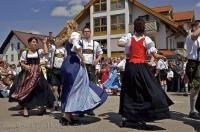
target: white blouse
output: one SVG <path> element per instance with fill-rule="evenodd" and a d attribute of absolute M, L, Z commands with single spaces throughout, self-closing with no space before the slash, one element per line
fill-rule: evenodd
<path fill-rule="evenodd" d="M 157 53 L 158 50 L 155 48 L 155 44 L 154 43 L 151 39 L 150 37 L 146 36 L 145 35 L 145 40 L 143 46 L 144 44 L 144 46 L 147 50 L 148 54 L 150 54 L 154 52 Z M 127 55 L 129 53 L 129 49 L 131 44 L 131 38 L 133 37 L 137 37 L 134 35 L 132 36 L 131 33 L 129 33 L 121 37 L 119 41 L 123 41 L 125 44 L 125 51 Z"/>
<path fill-rule="evenodd" d="M 21 61 L 28 61 L 26 60 L 26 55 L 27 55 L 27 58 L 37 58 L 39 53 L 39 57 L 42 53 L 43 52 L 43 49 L 40 49 L 38 51 L 38 54 L 36 50 L 34 53 L 31 53 L 26 50 L 22 52 L 22 54 L 20 58 L 20 63 Z M 28 53 L 27 53 L 28 52 Z"/>

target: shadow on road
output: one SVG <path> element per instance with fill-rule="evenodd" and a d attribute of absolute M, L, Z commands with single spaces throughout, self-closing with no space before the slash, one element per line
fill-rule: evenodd
<path fill-rule="evenodd" d="M 85 116 L 83 117 L 79 117 L 79 123 L 78 124 L 82 125 L 86 125 L 101 121 L 101 119 L 97 117 L 91 116 Z M 52 114 L 55 119 L 60 120 L 62 116 L 62 114 L 60 113 L 52 113 Z"/>
<path fill-rule="evenodd" d="M 31 116 L 37 116 L 48 115 L 51 113 L 47 112 L 46 112 L 42 114 L 40 113 L 42 112 L 36 109 L 33 109 L 28 111 L 30 117 Z M 22 113 L 22 111 L 19 111 L 15 114 L 11 114 L 11 116 L 23 116 Z M 16 109 L 16 111 L 17 111 L 17 110 Z"/>
<path fill-rule="evenodd" d="M 193 127 L 197 132 L 200 132 L 200 120 L 197 120 L 189 118 L 187 114 L 186 116 L 186 114 L 174 111 L 171 111 L 171 119 L 174 120 L 180 121 L 187 125 L 189 125 Z"/>
<path fill-rule="evenodd" d="M 17 106 L 11 107 L 7 110 L 12 111 L 16 111 L 23 110 L 23 108 L 19 105 L 15 105 Z"/>
<path fill-rule="evenodd" d="M 152 130 L 154 131 L 167 130 L 163 128 L 155 125 L 151 125 L 153 124 L 149 125 L 147 123 L 147 128 L 145 128 L 140 125 L 134 123 L 128 122 L 126 126 L 127 128 L 131 128 L 139 130 L 145 130 L 149 131 L 147 130 L 152 131 Z M 121 124 L 121 116 L 117 113 L 112 112 L 108 112 L 108 113 L 101 114 L 98 116 L 104 117 L 105 120 L 108 120 L 112 123 L 117 124 L 115 125 L 120 126 Z"/>

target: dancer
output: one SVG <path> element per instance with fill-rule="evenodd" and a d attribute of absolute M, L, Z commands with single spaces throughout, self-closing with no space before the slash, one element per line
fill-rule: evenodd
<path fill-rule="evenodd" d="M 94 83 L 98 83 L 97 80 L 98 80 L 97 77 L 96 67 L 101 59 L 102 57 L 103 52 L 100 45 L 97 41 L 94 41 L 91 37 L 91 32 L 90 27 L 86 25 L 83 29 L 82 32 L 83 38 L 80 40 L 82 48 L 82 53 L 84 57 L 85 61 L 85 65 L 87 70 L 88 76 L 90 81 L 93 81 Z M 95 116 L 95 113 L 92 111 L 90 111 L 86 114 L 93 116 Z M 85 115 L 81 115 L 79 116 L 83 116 Z"/>
<path fill-rule="evenodd" d="M 53 55 L 52 58 L 53 58 L 52 61 L 53 59 L 52 66 L 51 77 L 50 82 L 52 83 L 50 83 L 52 87 L 52 90 L 54 94 L 56 101 L 55 99 L 54 108 L 56 110 L 58 110 L 59 106 L 58 99 L 60 95 L 60 94 L 59 90 L 60 92 L 62 88 L 61 81 L 62 80 L 61 73 L 61 67 L 63 62 L 67 55 L 67 52 L 65 48 L 64 44 L 56 43 L 55 46 L 56 46 L 52 55 Z"/>
<path fill-rule="evenodd" d="M 107 89 L 108 92 L 111 92 L 112 95 L 117 95 L 118 89 L 119 91 L 120 85 L 119 80 L 117 72 L 118 72 L 117 64 L 115 64 L 113 60 L 110 58 L 108 63 L 109 65 L 109 77 L 107 81 L 103 84 L 103 87 Z M 108 91 L 109 90 L 111 91 Z"/>
<path fill-rule="evenodd" d="M 127 36 L 123 37 L 119 40 L 118 45 L 122 47 L 123 45 L 127 49 L 126 52 L 129 57 L 129 61 L 125 68 L 125 80 L 123 88 L 123 95 L 120 99 L 124 102 L 120 102 L 120 113 L 122 116 L 122 127 L 124 127 L 127 121 L 134 122 L 138 124 L 142 124 L 142 126 L 146 127 L 146 122 L 152 122 L 150 121 L 165 119 L 170 118 L 170 115 L 168 106 L 174 103 L 169 98 L 164 91 L 162 90 L 160 85 L 146 63 L 145 56 L 146 58 L 146 52 L 152 54 L 154 58 L 165 58 L 164 56 L 157 54 L 157 50 L 154 46 L 153 41 L 148 37 L 144 35 L 145 27 L 145 22 L 139 18 L 134 21 L 134 31 L 135 31 L 134 35 L 128 34 Z"/>
<path fill-rule="evenodd" d="M 67 23 L 66 28 L 66 34 L 61 34 L 60 37 L 62 38 L 57 37 L 56 40 L 62 42 L 67 41 L 66 46 L 67 52 L 67 56 L 64 61 L 61 68 L 62 79 L 63 89 L 62 87 L 61 104 L 61 109 L 63 113 L 63 117 L 61 118 L 60 123 L 63 125 L 72 125 L 78 121 L 77 116 L 76 118 L 75 114 L 86 113 L 89 111 L 94 109 L 102 104 L 107 98 L 107 94 L 93 82 L 89 81 L 88 75 L 85 66 L 85 59 L 82 53 L 82 47 L 78 44 L 80 44 L 80 34 L 76 32 L 77 26 L 76 22 L 72 20 Z M 63 39 L 62 36 L 66 36 Z"/>
<path fill-rule="evenodd" d="M 187 52 L 187 57 L 188 61 L 186 65 L 186 73 L 189 80 L 188 84 L 189 84 L 188 86 L 190 90 L 190 110 L 189 117 L 195 119 L 200 119 L 200 117 L 196 111 L 195 113 L 195 101 L 196 103 L 196 107 L 200 113 L 200 94 L 196 102 L 196 98 L 200 90 L 200 84 L 199 86 L 200 80 L 200 68 L 198 68 L 200 64 L 200 20 L 196 20 L 191 26 L 191 32 L 187 37 L 185 43 L 185 48 Z"/>
<path fill-rule="evenodd" d="M 54 98 L 54 97 L 48 84 L 41 71 L 40 66 L 40 57 L 48 53 L 47 44 L 46 46 L 47 40 L 47 38 L 44 39 L 44 49 L 38 49 L 38 39 L 35 37 L 30 37 L 28 40 L 29 46 L 28 50 L 23 51 L 20 60 L 21 68 L 22 66 L 22 71 L 19 75 L 16 87 L 14 91 L 12 92 L 11 97 L 17 101 L 18 101 L 21 106 L 23 106 L 23 110 L 21 113 L 24 117 L 28 117 L 29 115 L 28 110 L 36 107 L 40 107 L 40 114 L 43 115 L 46 111 L 43 106 L 51 107 L 53 106 Z"/>

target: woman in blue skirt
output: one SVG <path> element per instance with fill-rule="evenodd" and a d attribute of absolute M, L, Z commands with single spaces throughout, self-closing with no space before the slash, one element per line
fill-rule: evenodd
<path fill-rule="evenodd" d="M 60 37 L 65 36 L 65 38 L 59 38 L 59 34 L 56 39 L 61 42 L 64 40 L 66 42 L 67 56 L 64 61 L 61 68 L 62 82 L 63 87 L 61 97 L 61 109 L 63 113 L 63 117 L 61 118 L 60 123 L 63 125 L 72 125 L 78 121 L 77 117 L 73 115 L 85 113 L 96 108 L 105 102 L 107 98 L 107 95 L 105 91 L 104 91 L 95 84 L 92 82 L 90 82 L 88 76 L 87 71 L 84 65 L 84 58 L 82 54 L 81 53 L 82 48 L 79 44 L 80 40 L 80 34 L 73 31 L 76 31 L 77 26 L 76 22 L 72 21 L 69 21 L 66 26 L 66 31 L 65 35 L 62 34 Z"/>

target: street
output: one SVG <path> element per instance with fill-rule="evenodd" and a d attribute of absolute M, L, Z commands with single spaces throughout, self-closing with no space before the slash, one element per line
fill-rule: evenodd
<path fill-rule="evenodd" d="M 59 123 L 59 117 L 61 116 L 60 112 L 49 114 L 42 116 L 38 116 L 34 110 L 32 111 L 32 115 L 28 118 L 23 117 L 18 114 L 18 111 L 15 110 L 16 103 L 9 103 L 7 100 L 9 99 L 0 99 L 0 132 L 138 132 L 142 132 L 146 131 L 133 128 L 130 123 L 126 128 L 119 128 L 120 121 L 120 117 L 118 113 L 119 100 L 119 96 L 109 96 L 105 104 L 95 110 L 96 116 L 94 117 L 84 116 L 86 117 L 81 118 L 82 125 L 76 126 L 61 126 Z M 189 104 L 189 96 L 183 96 L 180 94 L 172 93 L 168 93 L 168 94 L 175 104 L 172 106 L 170 108 L 172 118 L 170 119 L 158 121 L 152 123 L 148 123 L 152 128 L 153 131 L 178 132 L 200 132 L 200 121 L 188 118 Z M 152 130 L 147 130 L 150 131 Z"/>

